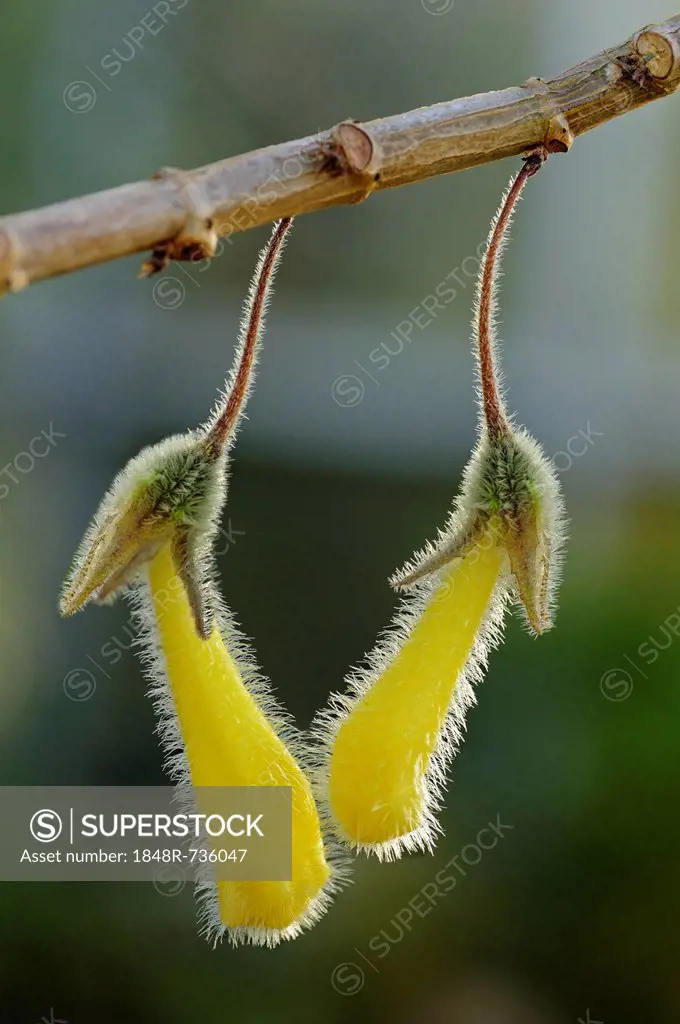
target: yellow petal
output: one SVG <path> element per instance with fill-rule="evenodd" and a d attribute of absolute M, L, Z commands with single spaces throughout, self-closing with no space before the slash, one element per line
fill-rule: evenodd
<path fill-rule="evenodd" d="M 479 627 L 486 616 L 505 554 L 488 536 L 465 557 L 441 572 L 440 581 L 409 634 L 384 670 L 367 682 L 367 687 L 340 725 L 332 750 L 329 793 L 332 811 L 344 837 L 357 846 L 380 846 L 419 832 L 423 841 L 429 845 L 428 820 L 432 804 L 428 774 L 437 746 L 445 740 L 444 733 L 457 682 L 467 664 Z"/>
<path fill-rule="evenodd" d="M 240 671 L 216 626 L 207 640 L 199 639 L 187 595 L 177 575 L 169 544 L 152 561 L 149 571 L 151 590 L 167 677 L 183 740 L 193 786 L 246 786 L 269 785 L 292 786 L 292 882 L 218 881 L 219 914 L 222 924 L 231 929 L 247 929 L 276 933 L 294 929 L 304 915 L 315 916 L 331 870 L 326 862 L 317 810 L 308 779 L 244 684 Z M 273 933 L 267 941 L 277 941 Z"/>

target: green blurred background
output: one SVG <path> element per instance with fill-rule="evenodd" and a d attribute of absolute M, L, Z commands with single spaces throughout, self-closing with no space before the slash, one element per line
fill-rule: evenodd
<path fill-rule="evenodd" d="M 680 592 L 680 445 L 677 256 L 680 99 L 672 98 L 627 115 L 584 137 L 532 182 L 519 214 L 504 278 L 503 333 L 510 405 L 557 459 L 572 524 L 557 630 L 533 642 L 511 618 L 504 647 L 494 653 L 446 799 L 445 834 L 434 856 L 415 856 L 388 866 L 359 860 L 353 882 L 314 931 L 274 951 L 209 947 L 196 936 L 191 891 L 165 899 L 149 884 L 0 885 L 0 1022 L 30 1024 L 52 1015 L 71 1024 L 209 1021 L 282 1022 L 347 1020 L 437 1024 L 669 1024 L 680 1019 L 678 940 L 680 643 L 675 643 Z M 391 332 L 476 249 L 516 161 L 377 195 L 361 207 L 336 209 L 299 219 L 283 265 L 256 392 L 238 446 L 220 556 L 224 591 L 285 703 L 303 728 L 388 621 L 395 602 L 385 578 L 443 522 L 475 435 L 469 326 L 473 281 L 463 273 L 457 299 L 400 352 Z M 577 0 L 377 1 L 366 3 L 187 0 L 157 33 L 129 43 L 152 3 L 29 0 L 2 12 L 0 174 L 3 213 L 24 209 L 148 176 L 161 165 L 188 167 L 325 128 L 348 116 L 365 119 L 558 72 L 675 10 L 672 0 Z M 142 446 L 202 420 L 230 362 L 242 297 L 266 228 L 234 238 L 208 267 L 169 268 L 164 303 L 130 258 L 36 286 L 0 304 L 0 464 L 10 464 L 44 428 L 66 435 L 0 501 L 0 783 L 145 784 L 163 782 L 152 711 L 130 642 L 126 603 L 60 622 L 55 601 L 74 547 L 112 476 Z M 497 814 L 514 828 L 432 911 L 399 937 L 398 913 Z M 91 699 L 69 700 L 69 679 L 89 671 Z M 395 353 L 380 371 L 367 357 L 384 342 Z"/>

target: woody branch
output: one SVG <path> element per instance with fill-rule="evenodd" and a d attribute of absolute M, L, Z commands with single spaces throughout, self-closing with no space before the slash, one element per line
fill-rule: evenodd
<path fill-rule="evenodd" d="M 567 152 L 575 137 L 615 117 L 677 90 L 680 85 L 680 13 L 662 24 L 645 27 L 627 40 L 548 80 L 532 78 L 520 86 L 449 101 L 365 123 L 346 121 L 317 135 L 272 146 L 189 171 L 162 169 L 151 180 L 129 184 L 37 209 L 0 218 L 0 293 L 20 290 L 30 283 L 138 252 L 152 250 L 141 271 L 145 275 L 161 269 L 169 259 L 201 259 L 213 256 L 219 238 L 278 219 L 342 204 L 360 202 L 373 192 L 538 149 Z"/>

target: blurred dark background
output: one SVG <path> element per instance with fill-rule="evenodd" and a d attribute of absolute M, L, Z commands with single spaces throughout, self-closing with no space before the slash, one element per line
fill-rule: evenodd
<path fill-rule="evenodd" d="M 377 1021 L 436 1024 L 669 1024 L 680 1019 L 677 940 L 680 770 L 678 755 L 680 556 L 680 448 L 677 256 L 680 99 L 672 98 L 627 115 L 578 140 L 568 157 L 555 157 L 529 188 L 518 217 L 504 277 L 503 332 L 510 403 L 557 461 L 572 523 L 557 630 L 534 643 L 513 619 L 478 696 L 447 798 L 446 833 L 434 857 L 416 856 L 388 866 L 359 860 L 352 885 L 311 933 L 274 951 L 208 947 L 196 934 L 191 893 L 163 899 L 150 884 L 0 885 L 0 1021 L 4 1024 L 127 1022 Z M 256 392 L 237 449 L 220 559 L 224 591 L 283 699 L 303 728 L 388 621 L 394 602 L 385 578 L 443 522 L 475 435 L 469 327 L 473 282 L 460 268 L 475 252 L 515 161 L 376 195 L 368 203 L 299 219 L 283 265 Z M 29 0 L 4 10 L 0 39 L 2 212 L 12 212 L 148 176 L 161 165 L 188 167 L 325 128 L 348 116 L 365 119 L 558 72 L 673 11 L 673 2 L 516 0 L 293 3 L 190 0 L 135 48 L 127 36 L 152 9 L 151 3 Z M 0 783 L 126 784 L 163 782 L 152 711 L 130 642 L 127 604 L 60 622 L 55 601 L 73 550 L 111 477 L 142 446 L 202 420 L 230 362 L 242 297 L 267 228 L 234 237 L 209 267 L 171 267 L 163 301 L 132 258 L 38 285 L 0 303 L 0 465 L 7 467 L 50 424 L 63 437 L 13 484 L 0 502 Z M 416 917 L 399 942 L 398 913 L 497 814 L 514 828 L 425 918 Z M 464 284 L 454 302 L 399 352 L 392 332 L 456 268 Z M 75 701 L 69 683 L 76 671 L 89 673 L 91 699 Z M 367 357 L 384 342 L 395 353 L 380 371 Z"/>

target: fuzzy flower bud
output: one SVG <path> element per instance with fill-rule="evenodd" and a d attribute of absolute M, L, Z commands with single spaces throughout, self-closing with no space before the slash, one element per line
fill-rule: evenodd
<path fill-rule="evenodd" d="M 89 601 L 104 602 L 129 589 L 141 625 L 153 701 L 160 720 L 159 731 L 171 775 L 187 793 L 192 786 L 288 786 L 292 792 L 292 878 L 287 881 L 215 881 L 206 876 L 199 890 L 200 917 L 205 935 L 216 939 L 227 933 L 231 941 L 273 945 L 310 927 L 326 908 L 338 878 L 324 844 L 318 812 L 305 768 L 306 747 L 259 673 L 251 652 L 214 585 L 213 542 L 226 496 L 228 453 L 251 386 L 269 289 L 291 220 L 280 220 L 261 255 L 250 292 L 234 366 L 224 394 L 205 427 L 166 440 L 143 451 L 116 478 L 84 538 L 62 594 L 60 609 L 65 616 L 76 612 Z"/>
<path fill-rule="evenodd" d="M 498 261 L 514 207 L 526 183 L 544 162 L 545 153 L 532 154 L 509 186 L 492 224 L 478 285 L 474 324 L 480 404 L 478 441 L 464 473 L 462 486 L 446 528 L 392 579 L 393 587 L 410 590 L 385 634 L 367 658 L 367 665 L 349 674 L 347 695 L 334 695 L 315 725 L 323 756 L 324 798 L 339 837 L 352 847 L 389 859 L 411 849 L 431 849 L 439 828 L 437 814 L 449 763 L 462 737 L 467 707 L 475 701 L 472 683 L 481 680 L 490 648 L 500 640 L 504 607 L 508 597 L 518 601 L 531 631 L 537 635 L 551 626 L 565 530 L 560 489 L 554 470 L 539 446 L 524 429 L 514 425 L 506 412 L 496 370 L 494 318 Z"/>

